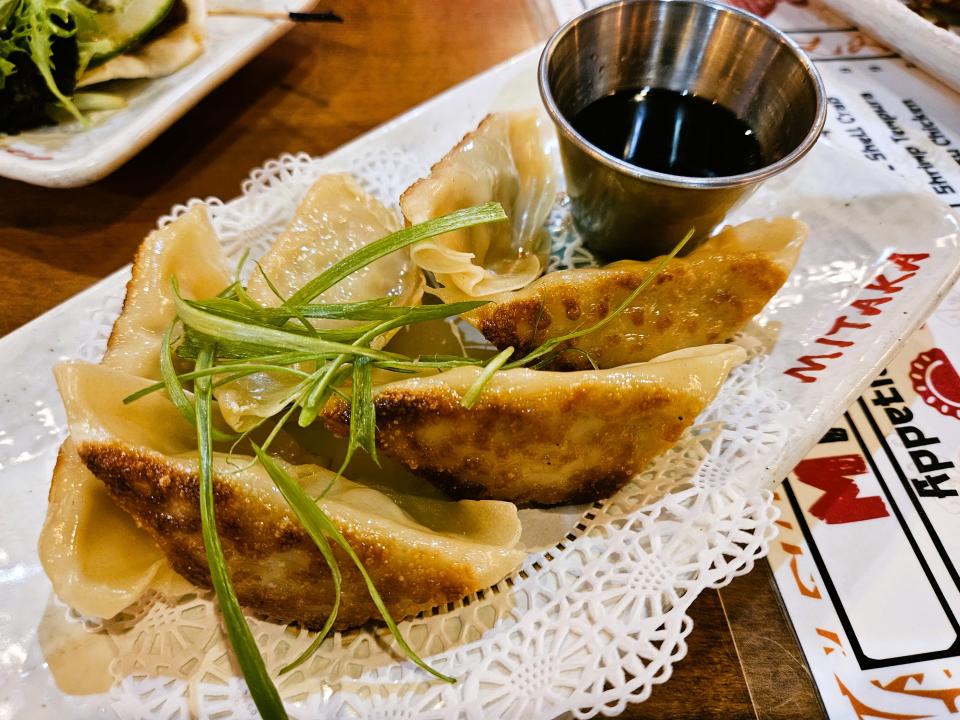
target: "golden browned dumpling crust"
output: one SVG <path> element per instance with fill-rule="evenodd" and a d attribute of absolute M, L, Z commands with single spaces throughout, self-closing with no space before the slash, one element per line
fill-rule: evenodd
<path fill-rule="evenodd" d="M 726 341 L 742 329 L 786 281 L 787 273 L 778 265 L 760 254 L 745 254 L 732 257 L 715 256 L 697 259 L 675 259 L 635 300 L 631 306 L 599 331 L 564 344 L 550 367 L 557 370 L 581 370 L 591 368 L 590 356 L 600 369 L 644 361 L 676 349 Z M 572 270 L 551 273 L 523 289 L 470 312 L 466 317 L 497 348 L 515 347 L 521 357 L 547 340 L 591 325 L 609 315 L 652 271 L 654 262 L 621 262 L 605 268 Z"/>
<path fill-rule="evenodd" d="M 238 600 L 246 608 L 278 622 L 296 621 L 312 629 L 322 627 L 333 604 L 333 589 L 329 568 L 314 544 L 291 511 L 271 501 L 246 484 L 218 474 L 214 485 L 218 531 Z M 79 453 L 89 469 L 104 482 L 113 498 L 147 530 L 167 557 L 175 571 L 197 586 L 211 588 L 211 581 L 202 539 L 199 511 L 198 478 L 195 471 L 173 465 L 153 453 L 140 452 L 117 443 L 80 446 Z M 411 544 L 377 528 L 377 523 L 361 512 L 334 511 L 333 519 L 367 569 L 393 616 L 398 619 L 456 600 L 491 582 L 486 578 L 478 578 L 467 553 L 458 563 L 424 545 Z M 342 598 L 335 629 L 351 628 L 380 616 L 357 569 L 341 549 L 333 545 L 342 575 Z"/>
<path fill-rule="evenodd" d="M 623 312 L 598 331 L 565 343 L 549 368 L 557 370 L 580 370 L 592 367 L 609 368 L 646 360 L 683 348 L 725 342 L 739 332 L 782 286 L 796 262 L 808 231 L 804 223 L 790 217 L 771 220 L 754 220 L 726 228 L 685 257 L 673 259 Z M 589 268 L 550 273 L 521 290 L 490 297 L 491 302 L 464 316 L 489 340 L 501 350 L 513 345 L 520 357 L 548 340 L 597 323 L 615 309 L 654 271 L 660 259 L 645 262 L 622 261 L 600 268 Z"/>
<path fill-rule="evenodd" d="M 310 456 L 289 443 L 280 462 L 309 496 L 315 498 L 366 566 L 392 614 L 398 619 L 456 600 L 498 582 L 521 562 L 525 554 L 514 547 L 521 532 L 515 506 L 497 502 L 449 502 L 398 492 L 392 495 L 352 482 L 314 463 Z M 174 571 L 199 587 L 211 587 L 201 529 L 196 432 L 166 396 L 156 392 L 127 405 L 122 400 L 151 382 L 101 365 L 74 362 L 57 365 L 55 372 L 67 414 L 76 460 L 89 477 L 73 474 L 72 464 L 64 465 L 80 491 L 89 491 L 88 479 L 105 489 L 106 500 L 127 513 L 158 547 Z M 263 467 L 238 450 L 213 453 L 215 507 L 218 531 L 238 599 L 245 608 L 280 622 L 297 621 L 311 628 L 324 624 L 334 599 L 332 576 L 324 559 Z M 348 557 L 335 551 L 343 577 L 343 594 L 336 627 L 347 628 L 380 618 L 360 575 Z M 70 559 L 46 553 L 44 565 L 67 577 L 58 584 L 78 596 L 92 577 L 72 582 L 71 568 L 88 562 L 124 565 L 121 561 L 89 554 L 102 548 L 72 540 Z M 109 578 L 116 587 L 86 593 L 89 605 L 103 607 L 142 588 L 153 579 L 141 571 Z M 49 533 L 78 526 L 69 517 L 78 492 L 56 492 Z M 82 492 L 79 501 L 89 507 L 96 498 Z M 130 543 L 109 548 L 121 555 L 132 547 Z"/>
<path fill-rule="evenodd" d="M 480 371 L 476 367 L 460 368 L 433 376 L 388 384 L 376 390 L 377 444 L 382 451 L 456 498 L 507 500 L 522 505 L 551 505 L 588 502 L 611 495 L 655 457 L 673 445 L 716 393 L 731 367 L 742 359 L 742 349 L 730 346 L 713 346 L 682 351 L 650 363 L 642 363 L 612 370 L 562 373 L 517 369 L 497 373 L 485 388 L 478 403 L 468 411 L 460 400 Z M 349 432 L 350 404 L 339 397 L 327 406 L 324 417 L 328 429 L 342 437 Z"/>

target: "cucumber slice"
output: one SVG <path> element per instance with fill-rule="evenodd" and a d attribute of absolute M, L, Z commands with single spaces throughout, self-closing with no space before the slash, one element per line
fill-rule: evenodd
<path fill-rule="evenodd" d="M 99 65 L 129 49 L 141 41 L 165 19 L 177 0 L 100 0 L 96 5 L 96 16 L 99 29 L 96 39 L 102 41 L 98 46 L 98 50 L 91 59 L 88 67 Z"/>

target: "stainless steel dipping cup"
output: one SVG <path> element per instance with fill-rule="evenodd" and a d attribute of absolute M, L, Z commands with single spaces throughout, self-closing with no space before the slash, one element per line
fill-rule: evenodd
<path fill-rule="evenodd" d="M 626 258 L 646 259 L 669 252 L 692 227 L 696 231 L 687 251 L 707 236 L 726 214 L 764 181 L 794 164 L 814 145 L 822 129 L 826 110 L 822 82 L 813 64 L 792 40 L 749 13 L 708 0 L 630 0 L 598 7 L 566 23 L 548 40 L 539 63 L 539 87 L 543 102 L 557 128 L 574 220 L 588 247 L 607 260 Z M 724 105 L 754 130 L 768 164 L 754 171 L 733 176 L 704 178 L 678 176 L 643 169 L 598 149 L 574 130 L 570 120 L 589 103 L 618 90 L 647 87 L 685 91 Z"/>

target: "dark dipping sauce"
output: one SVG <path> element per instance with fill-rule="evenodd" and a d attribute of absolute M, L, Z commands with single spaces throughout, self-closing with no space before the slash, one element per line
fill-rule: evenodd
<path fill-rule="evenodd" d="M 723 177 L 750 172 L 766 165 L 760 145 L 750 126 L 722 105 L 691 94 L 660 88 L 637 88 L 617 91 L 594 101 L 578 112 L 572 120 L 573 128 L 593 145 L 609 154 L 639 167 L 666 174 L 689 177 Z"/>

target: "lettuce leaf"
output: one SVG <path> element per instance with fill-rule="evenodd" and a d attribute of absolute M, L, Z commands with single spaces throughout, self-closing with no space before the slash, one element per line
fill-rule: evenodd
<path fill-rule="evenodd" d="M 5 27 L 12 16 L 17 6 L 18 0 L 0 0 L 0 31 Z"/>
<path fill-rule="evenodd" d="M 8 41 L 0 39 L 0 90 L 4 89 L 6 78 L 16 70 L 15 65 L 7 59 L 7 55 L 12 52 L 13 48 L 7 46 L 12 44 Z"/>
<path fill-rule="evenodd" d="M 84 121 L 83 116 L 68 97 L 62 92 L 54 78 L 53 50 L 52 43 L 54 37 L 71 37 L 76 33 L 79 22 L 71 21 L 90 11 L 78 3 L 71 0 L 21 0 L 15 19 L 14 37 L 20 36 L 24 39 L 33 63 L 43 79 L 49 91 L 70 114 L 80 121 Z M 74 14 L 70 5 L 77 5 L 83 10 L 79 13 Z"/>
<path fill-rule="evenodd" d="M 5 30 L 17 7 L 18 0 L 0 0 L 0 90 L 4 87 L 6 77 L 7 77 L 15 71 L 15 64 L 9 60 L 9 56 L 17 50 L 15 42 L 8 34 Z"/>
<path fill-rule="evenodd" d="M 7 79 L 14 74 L 24 75 L 20 80 L 16 96 L 35 103 L 46 94 L 48 101 L 63 107 L 70 115 L 82 122 L 86 122 L 82 114 L 70 98 L 78 74 L 82 72 L 96 48 L 96 43 L 82 42 L 81 38 L 95 37 L 97 33 L 96 13 L 77 0 L 0 0 L 0 91 L 4 88 Z M 70 43 L 69 67 L 56 68 L 54 57 L 64 59 L 63 40 Z M 57 53 L 54 47 L 56 42 L 61 46 Z"/>

